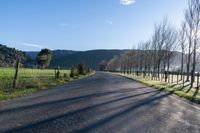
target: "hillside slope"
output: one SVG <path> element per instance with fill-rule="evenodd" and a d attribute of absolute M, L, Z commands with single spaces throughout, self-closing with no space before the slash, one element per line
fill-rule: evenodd
<path fill-rule="evenodd" d="M 55 59 L 65 56 L 76 53 L 77 52 L 79 51 L 65 50 L 53 50 L 52 53 L 52 59 Z M 27 51 L 29 52 L 25 52 L 32 60 L 36 60 L 37 56 L 39 52 L 40 51 Z"/>
<path fill-rule="evenodd" d="M 125 50 L 97 50 L 81 51 L 63 50 L 53 50 L 52 53 L 52 59 L 51 63 L 49 67 L 55 67 L 59 66 L 63 68 L 71 68 L 72 66 L 76 66 L 80 63 L 83 63 L 89 67 L 93 69 L 98 69 L 99 65 L 99 64 L 102 60 L 106 60 L 108 61 L 114 57 L 116 54 L 116 56 L 120 56 Z M 36 60 L 36 59 L 38 52 L 26 52 L 27 55 L 31 57 L 31 59 Z"/>
<path fill-rule="evenodd" d="M 24 52 L 17 50 L 14 48 L 10 48 L 5 45 L 0 44 L 0 67 L 6 67 L 13 66 L 17 59 L 19 57 L 21 61 L 21 63 L 25 64 L 29 59 L 28 55 L 27 57 L 26 54 Z"/>
<path fill-rule="evenodd" d="M 57 60 L 52 60 L 51 64 L 49 65 L 53 67 L 58 66 L 70 68 L 70 67 L 78 65 L 80 63 L 82 63 L 93 69 L 98 69 L 99 65 L 102 60 L 106 60 L 108 61 L 114 57 L 115 55 L 117 56 L 121 55 L 124 51 L 125 50 L 89 50 L 91 51 L 78 52 L 71 54 L 67 56 L 63 56 L 59 58 L 55 59 Z"/>
<path fill-rule="evenodd" d="M 115 56 L 119 56 L 128 50 L 98 50 L 80 51 L 62 50 L 53 50 L 52 53 L 52 59 L 51 63 L 49 67 L 53 68 L 59 66 L 63 68 L 67 68 L 68 69 L 72 67 L 72 66 L 76 66 L 80 63 L 84 63 L 86 66 L 96 70 L 98 70 L 100 62 L 103 60 L 109 61 L 111 59 Z M 171 70 L 176 70 L 180 69 L 181 59 L 181 53 L 179 52 L 174 52 L 173 55 L 171 62 Z M 35 60 L 37 56 L 38 52 L 27 52 L 25 53 L 31 57 L 31 58 Z M 198 63 L 197 66 L 197 70 L 199 71 L 200 66 Z"/>

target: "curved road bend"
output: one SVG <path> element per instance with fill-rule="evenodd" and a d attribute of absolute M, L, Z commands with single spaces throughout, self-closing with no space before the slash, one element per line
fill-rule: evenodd
<path fill-rule="evenodd" d="M 189 104 L 165 92 L 162 92 L 143 85 L 134 81 L 121 77 L 105 73 L 97 73 L 96 75 L 58 87 L 21 98 L 4 102 L 0 102 L 0 132 L 39 133 L 43 133 L 47 132 L 52 133 L 69 133 L 83 133 L 87 132 L 92 133 L 200 133 L 200 108 Z"/>

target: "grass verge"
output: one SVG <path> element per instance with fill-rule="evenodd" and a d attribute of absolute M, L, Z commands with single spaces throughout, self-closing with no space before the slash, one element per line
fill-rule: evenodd
<path fill-rule="evenodd" d="M 72 81 L 73 81 L 85 78 L 91 76 L 95 74 L 94 70 L 93 72 L 89 73 L 90 74 L 76 76 L 73 78 L 61 78 L 57 79 L 53 78 L 39 79 L 36 78 L 30 81 L 29 85 L 24 88 L 17 89 L 13 90 L 4 91 L 0 91 L 0 101 L 7 100 L 15 98 L 24 96 L 38 92 L 42 90 L 50 89 L 56 86 L 71 82 Z"/>
<path fill-rule="evenodd" d="M 147 86 L 152 87 L 156 89 L 157 89 L 168 92 L 172 94 L 174 94 L 182 98 L 184 98 L 195 103 L 200 104 L 200 95 L 197 89 L 195 88 L 190 89 L 190 91 L 188 91 L 188 88 L 184 86 L 180 85 L 165 83 L 166 82 L 156 81 L 152 80 L 143 78 L 144 77 L 140 77 L 134 76 L 129 74 L 128 76 L 126 73 L 126 75 L 119 73 L 113 73 L 113 74 L 121 76 L 134 80 Z"/>

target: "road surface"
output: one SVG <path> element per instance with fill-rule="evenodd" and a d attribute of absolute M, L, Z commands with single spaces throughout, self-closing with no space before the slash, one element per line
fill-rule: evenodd
<path fill-rule="evenodd" d="M 107 73 L 97 73 L 96 75 L 48 90 L 43 91 L 38 93 L 21 98 L 4 102 L 0 102 L 0 132 L 4 132 L 37 133 L 37 132 L 42 133 L 48 132 L 53 133 L 64 133 L 68 132 L 79 133 L 159 133 L 200 133 L 200 109 L 197 105 L 192 105 L 176 97 L 164 92 L 148 87 L 136 82 L 119 76 L 115 76 Z"/>

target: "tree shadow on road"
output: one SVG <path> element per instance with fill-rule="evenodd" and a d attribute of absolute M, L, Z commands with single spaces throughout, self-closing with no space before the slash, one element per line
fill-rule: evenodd
<path fill-rule="evenodd" d="M 158 102 L 162 101 L 160 100 L 172 94 L 168 93 L 164 93 L 159 90 L 152 90 L 150 91 L 138 94 L 131 95 L 115 99 L 110 100 L 105 102 L 89 106 L 84 108 L 78 109 L 75 111 L 64 113 L 66 114 L 59 115 L 55 117 L 49 118 L 45 120 L 40 121 L 35 123 L 31 123 L 23 127 L 18 128 L 7 131 L 8 132 L 23 132 L 28 131 L 35 128 L 39 127 L 42 125 L 46 124 L 51 123 L 54 121 L 62 118 L 67 119 L 69 116 L 74 115 L 79 113 L 83 113 L 93 109 L 100 108 L 106 105 L 110 104 L 124 100 L 130 99 L 135 97 L 152 93 L 152 95 L 148 96 L 149 97 L 143 99 L 136 103 L 133 103 L 133 105 L 124 110 L 121 111 L 113 114 L 103 119 L 99 120 L 76 131 L 74 132 L 80 132 L 80 133 L 89 131 L 92 129 L 98 128 L 99 127 L 110 122 L 112 120 L 116 118 L 123 117 L 123 115 L 124 115 L 133 111 L 141 107 L 146 106 L 156 101 L 160 101 Z M 28 107 L 21 108 L 21 109 L 36 108 L 39 106 L 49 105 L 59 103 L 68 100 L 83 99 L 94 96 L 101 96 L 114 93 L 118 93 L 122 91 L 117 92 L 113 91 L 115 92 L 107 92 L 100 94 L 87 95 L 82 97 L 78 97 L 70 99 L 63 99 L 63 100 L 46 103 L 35 105 Z M 3 113 L 5 112 L 0 112 L 0 114 Z M 127 92 L 129 91 L 128 89 Z"/>
<path fill-rule="evenodd" d="M 3 115 L 3 113 L 14 112 L 28 109 L 32 109 L 45 106 L 51 105 L 59 103 L 64 103 L 62 102 L 69 103 L 74 101 L 78 101 L 83 100 L 87 98 L 101 97 L 115 94 L 126 93 L 130 93 L 139 89 L 144 89 L 149 87 L 139 87 L 135 89 L 128 88 L 128 89 L 117 90 L 113 91 L 102 92 L 90 94 L 76 97 L 67 98 L 56 100 L 46 102 L 35 104 L 29 105 L 13 108 L 6 109 L 2 110 L 0 110 L 0 115 Z"/>

